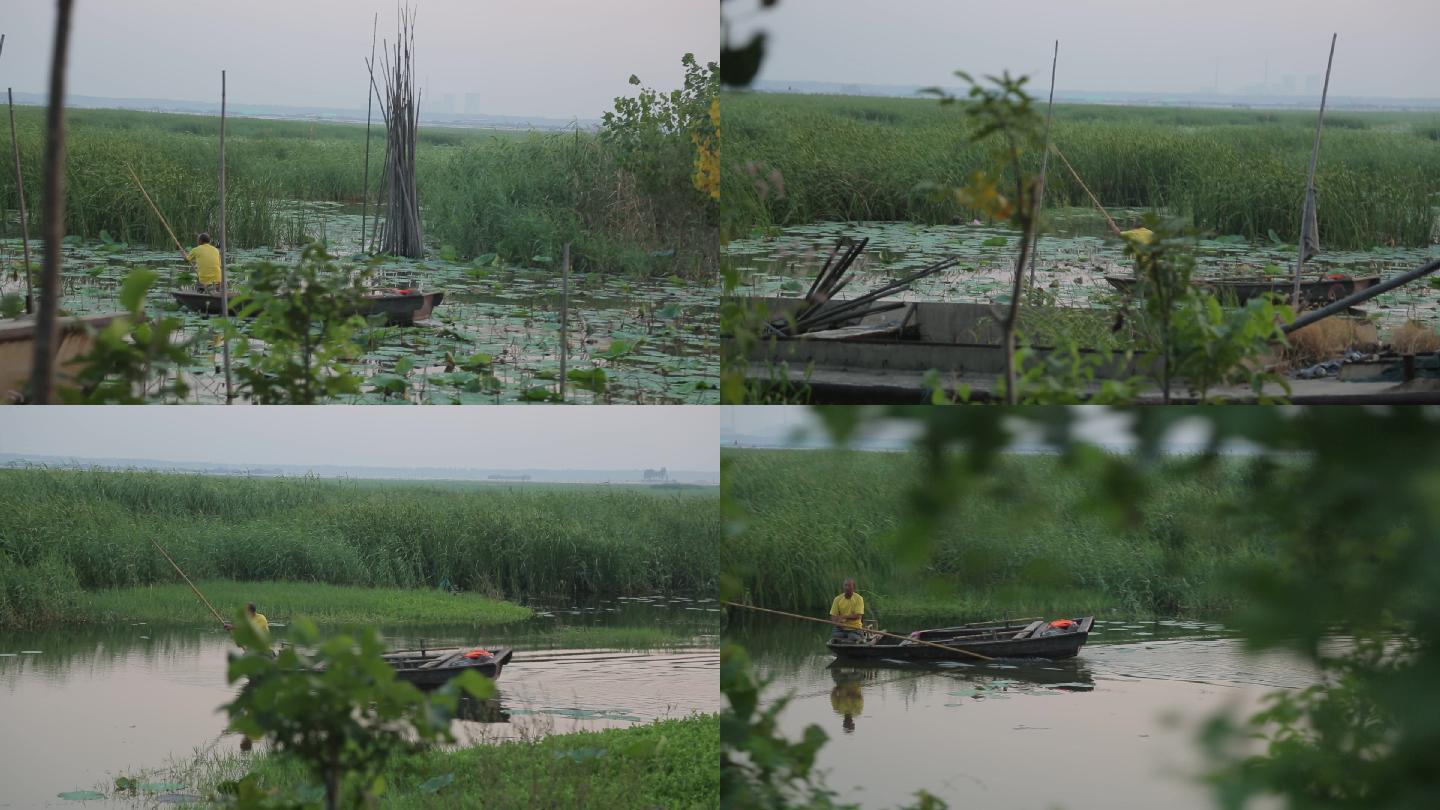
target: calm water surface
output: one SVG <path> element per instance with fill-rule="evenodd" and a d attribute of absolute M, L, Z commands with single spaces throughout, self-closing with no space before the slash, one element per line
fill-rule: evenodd
<path fill-rule="evenodd" d="M 117 626 L 60 629 L 25 635 L 0 633 L 0 808 L 112 806 L 102 801 L 80 803 L 56 798 L 63 791 L 102 789 L 120 775 L 132 775 L 193 758 L 197 751 L 239 751 L 240 737 L 226 733 L 222 704 L 232 699 L 236 690 L 225 682 L 226 655 L 234 648 L 224 631 L 209 627 L 166 628 L 126 623 Z M 477 744 L 574 731 L 621 727 L 719 709 L 717 632 L 718 617 L 713 600 L 653 597 L 585 605 L 551 605 L 530 621 L 481 630 L 462 627 L 382 628 L 391 649 L 417 647 L 422 637 L 429 646 L 475 645 L 514 647 L 516 654 L 501 676 L 494 700 L 466 704 L 454 728 L 461 743 Z M 553 648 L 535 637 L 558 627 L 641 626 L 669 625 L 691 640 L 679 646 L 643 652 L 590 647 Z"/>
<path fill-rule="evenodd" d="M 1232 633 L 1218 623 L 1194 621 L 1101 622 L 1077 658 L 1063 662 L 1021 661 L 928 664 L 836 662 L 823 646 L 824 635 L 797 623 L 750 622 L 728 628 L 725 636 L 745 643 L 764 676 L 775 679 L 768 694 L 794 693 L 795 698 L 782 716 L 783 732 L 794 739 L 810 724 L 820 725 L 831 740 L 820 752 L 819 766 L 840 799 L 876 809 L 910 802 L 922 787 L 947 801 L 952 808 L 1204 808 L 1214 807 L 1207 790 L 1195 781 L 1204 764 L 1195 742 L 1201 721 L 1223 708 L 1254 709 L 1270 691 L 1299 688 L 1315 683 L 1316 673 L 1300 660 L 1277 654 L 1247 655 Z"/>

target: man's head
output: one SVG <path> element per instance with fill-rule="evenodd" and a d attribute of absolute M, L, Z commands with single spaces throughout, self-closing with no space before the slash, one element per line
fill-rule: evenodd
<path fill-rule="evenodd" d="M 252 602 L 253 603 L 247 603 L 247 609 L 248 613 L 252 616 L 256 615 L 257 611 L 256 605 Z"/>
<path fill-rule="evenodd" d="M 856 584 L 854 578 L 847 578 L 842 584 L 842 591 L 847 598 L 853 595 Z"/>
<path fill-rule="evenodd" d="M 207 233 L 200 233 L 197 238 L 198 244 L 209 244 L 211 241 L 211 236 Z"/>

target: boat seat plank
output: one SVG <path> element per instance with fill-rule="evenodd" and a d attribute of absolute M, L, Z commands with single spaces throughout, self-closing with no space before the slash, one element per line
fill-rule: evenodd
<path fill-rule="evenodd" d="M 1037 620 L 1028 625 L 1023 629 L 1014 635 L 1012 638 L 1017 640 L 1028 637 L 1039 629 L 1044 624 L 1043 620 Z"/>
<path fill-rule="evenodd" d="M 464 653 L 457 649 L 456 651 L 448 655 L 436 659 L 420 666 L 418 669 L 435 669 L 447 664 L 457 657 Z"/>
<path fill-rule="evenodd" d="M 807 340 L 846 340 L 888 338 L 899 338 L 901 333 L 901 323 L 897 321 L 887 321 L 882 323 L 866 324 L 859 324 L 850 326 L 805 333 L 800 337 Z"/>

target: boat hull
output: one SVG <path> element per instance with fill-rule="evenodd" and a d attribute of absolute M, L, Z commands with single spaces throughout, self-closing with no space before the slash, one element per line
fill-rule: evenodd
<path fill-rule="evenodd" d="M 1087 640 L 1093 621 L 1093 616 L 1078 620 L 1078 628 L 1071 632 L 1040 636 L 1033 634 L 1044 627 L 1005 625 L 997 627 L 964 627 L 919 632 L 920 639 L 994 658 L 1037 658 L 1055 660 L 1074 658 Z M 872 644 L 856 644 L 828 642 L 827 646 L 837 658 L 858 660 L 957 661 L 975 660 L 962 652 L 881 637 Z"/>
<path fill-rule="evenodd" d="M 1223 299 L 1233 298 L 1236 303 L 1243 303 L 1266 294 L 1274 294 L 1288 301 L 1293 291 L 1293 281 L 1276 278 L 1272 280 L 1214 280 L 1194 279 L 1195 286 L 1212 291 Z M 1379 283 L 1379 276 L 1361 278 L 1327 279 L 1301 282 L 1301 301 L 1307 305 L 1321 305 L 1340 300 L 1358 291 L 1366 289 Z M 1131 292 L 1137 280 L 1131 277 L 1106 276 L 1106 281 L 1122 292 Z"/>
<path fill-rule="evenodd" d="M 428 319 L 443 301 L 444 292 L 424 292 L 405 290 L 382 290 L 362 298 L 358 306 L 348 313 L 368 317 L 383 314 L 388 325 L 410 325 L 417 321 Z M 190 291 L 172 291 L 172 297 L 184 309 L 207 315 L 219 315 L 224 307 L 219 294 Z M 241 307 L 232 294 L 228 312 L 232 316 L 239 315 Z"/>
<path fill-rule="evenodd" d="M 14 403 L 21 400 L 32 373 L 34 354 L 34 320 L 28 318 L 0 321 L 0 404 Z M 73 377 L 81 370 L 75 359 L 92 350 L 94 334 L 121 316 L 116 314 L 63 318 L 59 322 L 60 344 L 56 354 L 57 385 L 73 385 Z"/>
<path fill-rule="evenodd" d="M 455 655 L 464 650 L 417 651 L 405 651 L 387 654 L 384 658 L 395 668 L 398 679 L 424 689 L 439 687 L 463 672 L 474 672 L 492 680 L 497 680 L 513 655 L 513 649 L 503 648 L 493 652 L 488 658 L 470 659 Z"/>

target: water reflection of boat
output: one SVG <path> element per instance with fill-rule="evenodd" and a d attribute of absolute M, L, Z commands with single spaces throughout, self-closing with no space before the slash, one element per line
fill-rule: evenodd
<path fill-rule="evenodd" d="M 482 700 L 465 695 L 457 701 L 455 719 L 471 722 L 484 723 L 510 723 L 511 716 L 504 708 L 500 697 L 494 697 Z"/>
<path fill-rule="evenodd" d="M 828 666 L 837 682 L 843 677 L 859 682 L 877 679 L 879 674 L 887 671 L 912 673 L 917 676 L 939 674 L 970 679 L 1001 679 L 1070 691 L 1091 691 L 1095 685 L 1093 673 L 1089 665 L 1079 659 L 1049 660 L 1035 659 L 997 665 L 977 660 L 958 669 L 953 662 L 933 660 L 908 661 L 896 659 L 863 659 L 853 660 L 836 658 Z"/>
<path fill-rule="evenodd" d="M 492 679 L 498 679 L 504 666 L 510 661 L 514 650 L 503 648 L 492 651 L 479 648 L 456 648 L 429 650 L 420 650 L 407 650 L 384 654 L 384 658 L 396 671 L 398 678 L 421 688 L 436 687 L 465 671 L 471 671 Z"/>
<path fill-rule="evenodd" d="M 893 637 L 874 637 L 862 643 L 827 642 L 828 647 L 836 657 L 853 659 L 931 660 L 973 661 L 978 659 L 959 650 L 963 650 L 994 658 L 1030 658 L 1059 659 L 1073 658 L 1086 641 L 1093 622 L 1093 617 L 1083 617 L 1067 628 L 1056 628 L 1041 619 L 1025 624 L 1014 622 L 987 622 L 937 629 L 917 631 L 904 640 Z M 955 649 L 943 649 L 932 644 L 936 644 Z M 916 641 L 932 642 L 922 645 Z"/>
<path fill-rule="evenodd" d="M 384 315 L 388 325 L 408 325 L 430 317 L 434 309 L 443 302 L 444 292 L 426 292 L 410 289 L 387 288 L 366 291 L 352 313 L 367 317 L 373 315 Z M 173 291 L 172 296 L 182 308 L 208 315 L 218 315 L 222 309 L 221 296 L 217 293 L 205 293 L 194 291 Z M 237 293 L 232 292 L 229 307 L 231 316 L 238 315 L 244 302 L 237 302 Z"/>

